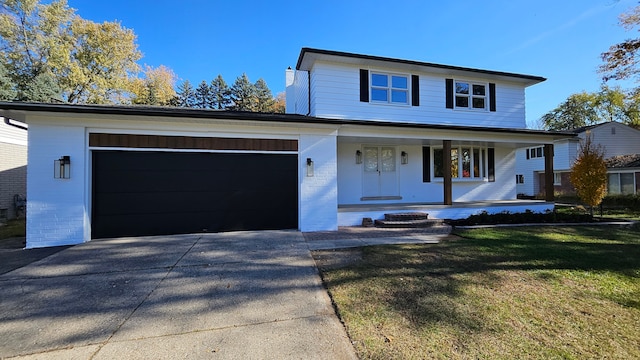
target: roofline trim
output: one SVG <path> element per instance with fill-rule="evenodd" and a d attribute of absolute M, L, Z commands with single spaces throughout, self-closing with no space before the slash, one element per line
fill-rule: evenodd
<path fill-rule="evenodd" d="M 471 68 L 433 63 L 385 57 L 337 51 L 311 48 L 307 47 L 302 47 L 296 66 L 296 70 L 300 70 L 301 65 L 304 57 L 307 53 L 312 53 L 335 56 L 356 58 L 366 60 L 391 62 L 409 65 L 423 66 L 448 70 L 472 72 L 489 75 L 512 77 L 530 80 L 536 83 L 546 81 L 546 78 L 539 76 L 513 73 L 497 71 Z"/>
<path fill-rule="evenodd" d="M 423 129 L 451 130 L 456 131 L 475 131 L 500 133 L 524 134 L 566 138 L 576 137 L 578 135 L 571 132 L 524 129 L 498 128 L 435 124 L 424 124 L 403 122 L 339 119 L 322 118 L 295 114 L 286 114 L 242 112 L 219 110 L 183 108 L 137 106 L 107 105 L 54 104 L 46 103 L 8 102 L 0 102 L 0 116 L 10 115 L 12 111 L 44 112 L 107 115 L 144 116 L 182 117 L 198 119 L 254 121 L 289 123 L 299 123 L 323 125 L 349 125 Z"/>

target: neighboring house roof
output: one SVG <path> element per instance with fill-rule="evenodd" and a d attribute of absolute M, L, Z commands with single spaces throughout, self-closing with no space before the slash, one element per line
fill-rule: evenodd
<path fill-rule="evenodd" d="M 640 168 L 640 154 L 631 154 L 627 155 L 623 155 L 615 156 L 609 158 L 605 160 L 607 168 L 611 169 L 614 168 Z"/>
<path fill-rule="evenodd" d="M 43 112 L 64 113 L 143 116 L 223 120 L 252 121 L 295 123 L 343 125 L 358 125 L 384 127 L 451 130 L 467 130 L 497 133 L 527 134 L 548 136 L 558 138 L 574 137 L 576 135 L 570 132 L 554 131 L 467 126 L 397 122 L 370 120 L 333 119 L 293 114 L 284 114 L 230 111 L 224 110 L 201 109 L 173 107 L 134 106 L 112 105 L 94 105 L 35 103 L 16 102 L 0 102 L 0 116 L 4 116 L 24 122 L 27 112 Z"/>
<path fill-rule="evenodd" d="M 475 74 L 489 75 L 496 78 L 523 83 L 528 86 L 543 82 L 546 78 L 538 76 L 472 68 L 440 64 L 418 61 L 393 58 L 352 53 L 328 50 L 317 49 L 304 47 L 301 50 L 296 66 L 296 70 L 310 70 L 314 62 L 320 59 L 344 62 L 362 65 L 368 64 L 385 63 L 394 63 L 412 67 L 428 68 L 432 72 L 440 73 L 450 75 L 464 75 L 469 76 Z"/>
<path fill-rule="evenodd" d="M 638 131 L 638 129 L 622 123 L 613 121 L 606 121 L 608 122 L 603 122 L 598 124 L 590 125 L 577 128 L 570 130 L 572 132 L 576 134 L 580 134 L 587 131 L 603 126 L 608 125 L 618 125 L 626 127 L 633 130 Z"/>

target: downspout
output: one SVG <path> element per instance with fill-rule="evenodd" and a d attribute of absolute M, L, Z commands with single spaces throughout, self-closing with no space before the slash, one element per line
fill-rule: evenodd
<path fill-rule="evenodd" d="M 15 127 L 26 131 L 29 129 L 25 126 L 24 126 L 12 123 L 10 118 L 4 117 L 3 116 L 5 124 L 9 125 L 10 126 Z"/>

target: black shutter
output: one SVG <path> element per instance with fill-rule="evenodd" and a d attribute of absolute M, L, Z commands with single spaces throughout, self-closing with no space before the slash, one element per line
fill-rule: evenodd
<path fill-rule="evenodd" d="M 527 160 L 530 159 L 530 150 L 528 147 L 526 150 L 526 158 Z"/>
<path fill-rule="evenodd" d="M 488 152 L 487 153 L 488 157 L 487 161 L 488 165 L 488 181 L 491 182 L 495 182 L 495 149 L 493 148 L 487 148 Z"/>
<path fill-rule="evenodd" d="M 428 147 L 423 147 L 422 151 L 423 159 L 423 182 L 430 182 L 430 147 L 426 146 Z"/>
<path fill-rule="evenodd" d="M 417 75 L 412 75 L 411 78 L 412 83 L 411 86 L 411 96 L 412 106 L 418 106 L 420 105 L 419 98 L 419 76 Z"/>
<path fill-rule="evenodd" d="M 496 112 L 496 97 L 495 92 L 496 94 L 495 84 L 493 83 L 489 83 L 489 95 L 490 107 L 490 111 Z"/>
<path fill-rule="evenodd" d="M 363 102 L 369 102 L 369 74 L 368 70 L 364 69 L 360 69 L 360 101 Z"/>
<path fill-rule="evenodd" d="M 453 79 L 446 79 L 446 108 L 451 109 L 455 108 L 454 107 L 453 94 Z"/>

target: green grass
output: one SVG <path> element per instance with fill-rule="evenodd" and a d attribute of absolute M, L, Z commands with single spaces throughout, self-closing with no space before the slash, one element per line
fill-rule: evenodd
<path fill-rule="evenodd" d="M 0 226 L 0 240 L 9 238 L 14 237 L 24 237 L 26 233 L 26 223 L 25 219 L 15 219 L 7 221 L 5 225 Z"/>
<path fill-rule="evenodd" d="M 459 232 L 462 238 L 433 245 L 378 246 L 365 248 L 362 262 L 347 268 L 323 271 L 323 276 L 334 302 L 360 357 L 364 359 L 589 359 L 594 358 L 625 359 L 640 358 L 640 228 L 598 227 L 563 227 L 548 228 L 482 229 Z"/>

